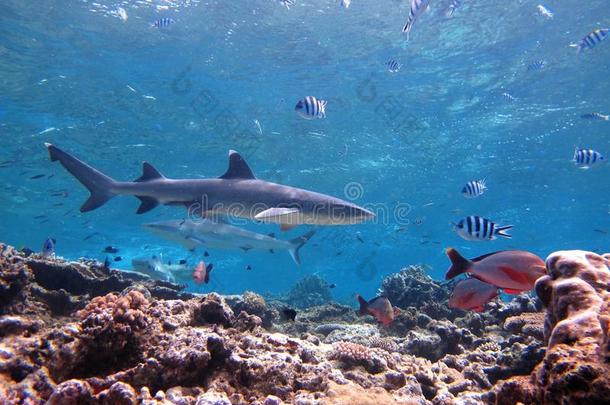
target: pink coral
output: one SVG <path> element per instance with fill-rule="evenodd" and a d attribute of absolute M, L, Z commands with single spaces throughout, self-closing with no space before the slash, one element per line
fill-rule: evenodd
<path fill-rule="evenodd" d="M 388 366 L 393 367 L 394 363 L 392 356 L 386 350 L 378 348 L 371 348 L 355 343 L 342 341 L 334 344 L 333 349 L 328 358 L 332 360 L 338 360 L 349 366 L 362 366 L 371 373 L 378 373 L 385 370 Z"/>

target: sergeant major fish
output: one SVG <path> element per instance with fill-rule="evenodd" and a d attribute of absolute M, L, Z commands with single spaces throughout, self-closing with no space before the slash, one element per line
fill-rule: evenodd
<path fill-rule="evenodd" d="M 468 217 L 461 219 L 458 223 L 454 224 L 454 229 L 460 237 L 466 240 L 473 241 L 494 240 L 498 235 L 506 238 L 511 238 L 512 236 L 504 232 L 513 227 L 512 225 L 500 226 L 488 219 L 477 216 L 468 216 Z"/>
<path fill-rule="evenodd" d="M 407 34 L 407 42 L 409 39 L 410 33 L 417 18 L 418 18 L 425 12 L 429 5 L 429 0 L 412 0 L 411 2 L 409 14 L 406 24 L 404 26 L 402 31 Z"/>
<path fill-rule="evenodd" d="M 307 119 L 326 118 L 325 110 L 327 103 L 326 101 L 317 99 L 317 98 L 312 96 L 308 96 L 298 101 L 295 107 L 295 111 L 303 118 Z"/>
<path fill-rule="evenodd" d="M 605 40 L 609 33 L 610 29 L 597 29 L 593 31 L 586 36 L 580 41 L 577 43 L 570 44 L 570 47 L 576 48 L 579 55 L 583 50 L 588 49 L 592 49 L 598 44 Z"/>
<path fill-rule="evenodd" d="M 175 20 L 171 18 L 167 17 L 163 17 L 154 21 L 153 26 L 156 28 L 161 29 L 166 28 L 175 23 Z"/>
<path fill-rule="evenodd" d="M 604 156 L 599 152 L 592 149 L 582 149 L 576 148 L 574 154 L 573 159 L 574 163 L 582 169 L 589 169 L 593 165 L 597 163 L 605 160 Z"/>
<path fill-rule="evenodd" d="M 401 64 L 395 60 L 391 59 L 393 60 L 389 60 L 386 64 L 386 68 L 387 67 L 389 72 L 394 73 L 398 72 L 401 68 Z"/>
<path fill-rule="evenodd" d="M 462 195 L 467 198 L 475 198 L 483 194 L 487 188 L 485 184 L 485 179 L 474 181 L 469 181 L 462 189 Z"/>
<path fill-rule="evenodd" d="M 462 0 L 451 0 L 451 1 L 450 5 L 446 8 L 444 14 L 446 18 L 451 18 L 456 10 L 458 8 L 461 6 Z"/>
<path fill-rule="evenodd" d="M 581 115 L 581 119 L 594 120 L 606 121 L 610 120 L 610 115 L 605 115 L 597 112 L 594 112 L 590 113 L 586 113 Z"/>

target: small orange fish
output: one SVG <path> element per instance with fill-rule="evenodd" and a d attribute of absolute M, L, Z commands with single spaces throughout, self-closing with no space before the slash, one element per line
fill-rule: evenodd
<path fill-rule="evenodd" d="M 387 327 L 393 322 L 395 318 L 400 312 L 398 309 L 392 306 L 388 298 L 384 296 L 379 296 L 374 298 L 367 302 L 364 298 L 359 295 L 355 295 L 360 305 L 358 313 L 359 316 L 370 315 L 374 316 L 380 323 Z"/>
<path fill-rule="evenodd" d="M 498 288 L 492 285 L 479 280 L 475 278 L 468 278 L 457 283 L 454 288 L 448 304 L 449 308 L 459 308 L 465 310 L 473 310 L 477 312 L 481 312 L 485 304 L 498 296 Z"/>
<path fill-rule="evenodd" d="M 494 252 L 469 260 L 460 255 L 457 250 L 450 248 L 445 251 L 452 263 L 446 274 L 446 279 L 451 279 L 462 273 L 467 273 L 484 282 L 499 288 L 510 294 L 516 294 L 533 289 L 535 283 L 538 278 L 546 274 L 545 262 L 537 256 L 529 252 L 515 250 Z"/>
<path fill-rule="evenodd" d="M 200 261 L 193 271 L 193 279 L 195 283 L 199 284 L 203 283 L 208 284 L 210 279 L 210 274 L 213 268 L 213 264 L 206 265 L 204 261 Z"/>

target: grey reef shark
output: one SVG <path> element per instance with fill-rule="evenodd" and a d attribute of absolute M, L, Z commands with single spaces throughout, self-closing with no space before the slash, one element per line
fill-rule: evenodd
<path fill-rule="evenodd" d="M 259 222 L 280 224 L 282 230 L 288 230 L 298 225 L 343 225 L 359 223 L 374 217 L 373 212 L 351 203 L 328 195 L 257 179 L 248 165 L 238 152 L 231 150 L 229 154 L 229 166 L 226 172 L 218 178 L 202 179 L 171 179 L 164 176 L 151 165 L 143 162 L 143 175 L 132 182 L 117 181 L 51 144 L 45 143 L 50 155 L 51 161 L 58 161 L 90 191 L 90 196 L 80 209 L 81 212 L 91 211 L 101 206 L 115 196 L 121 194 L 135 196 L 142 201 L 136 213 L 141 214 L 151 210 L 160 204 L 185 206 L 190 214 L 205 217 L 217 215 L 226 215 L 254 220 Z"/>
<path fill-rule="evenodd" d="M 266 235 L 254 232 L 222 222 L 217 222 L 204 218 L 200 220 L 169 220 L 143 224 L 144 228 L 165 239 L 177 242 L 189 250 L 193 250 L 199 247 L 226 249 L 240 249 L 246 252 L 250 250 L 265 250 L 273 252 L 277 250 L 286 250 L 290 255 L 296 264 L 300 264 L 299 249 L 315 234 L 315 228 L 303 235 L 292 240 L 283 240 L 275 238 L 274 234 Z"/>

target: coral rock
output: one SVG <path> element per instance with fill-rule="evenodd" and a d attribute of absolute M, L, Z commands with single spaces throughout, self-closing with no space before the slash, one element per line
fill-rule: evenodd
<path fill-rule="evenodd" d="M 517 401 L 529 403 L 533 397 L 537 403 L 607 403 L 610 396 L 610 364 L 608 360 L 610 344 L 610 302 L 610 269 L 605 258 L 594 253 L 581 251 L 560 251 L 549 256 L 546 261 L 548 273 L 536 281 L 536 292 L 546 308 L 545 319 L 545 336 L 548 341 L 548 347 L 543 361 L 534 371 L 529 379 L 515 378 L 499 386 L 497 393 L 498 403 L 502 404 Z"/>

